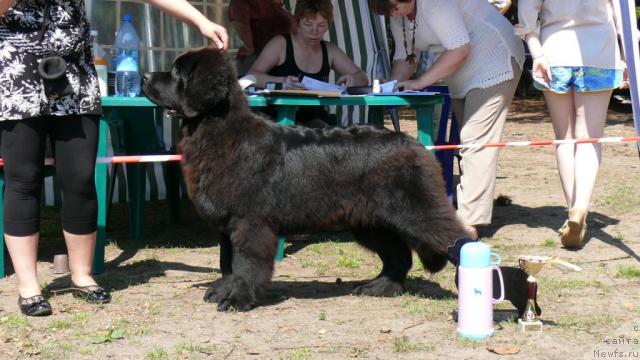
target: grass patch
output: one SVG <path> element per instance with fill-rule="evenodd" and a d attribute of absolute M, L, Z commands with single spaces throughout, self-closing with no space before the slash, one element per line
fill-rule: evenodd
<path fill-rule="evenodd" d="M 165 349 L 161 347 L 155 347 L 152 351 L 146 354 L 145 358 L 148 360 L 155 360 L 168 359 L 169 355 Z"/>
<path fill-rule="evenodd" d="M 187 355 L 191 355 L 197 353 L 205 354 L 208 355 L 212 355 L 218 352 L 218 347 L 214 345 L 195 344 L 191 341 L 186 341 L 178 344 L 175 347 L 177 358 L 183 358 Z"/>
<path fill-rule="evenodd" d="M 26 317 L 19 315 L 8 315 L 0 318 L 0 324 L 8 329 L 20 331 L 26 331 L 32 329 L 31 323 L 27 319 Z"/>
<path fill-rule="evenodd" d="M 550 248 L 556 248 L 558 243 L 555 241 L 551 239 L 544 239 L 542 246 Z"/>
<path fill-rule="evenodd" d="M 625 212 L 637 210 L 640 206 L 640 193 L 634 186 L 626 185 L 620 185 L 609 189 L 604 195 L 597 198 L 596 203 L 598 205 L 617 212 Z"/>
<path fill-rule="evenodd" d="M 327 313 L 323 310 L 321 310 L 318 316 L 318 320 L 323 321 L 325 321 L 327 317 L 326 314 Z"/>
<path fill-rule="evenodd" d="M 636 279 L 640 278 L 640 269 L 634 266 L 621 266 L 618 270 L 615 276 L 619 278 L 625 278 Z"/>
<path fill-rule="evenodd" d="M 592 313 L 585 316 L 568 315 L 568 316 L 561 318 L 556 321 L 556 326 L 561 328 L 568 329 L 576 331 L 584 331 L 592 334 L 592 329 L 596 329 L 605 327 L 613 321 L 609 314 L 601 315 Z"/>
<path fill-rule="evenodd" d="M 402 352 L 423 351 L 429 351 L 434 349 L 434 346 L 429 344 L 413 342 L 406 336 L 402 336 L 394 339 L 393 344 L 394 348 L 396 352 Z"/>
<path fill-rule="evenodd" d="M 295 350 L 286 358 L 289 360 L 303 360 L 310 359 L 311 357 L 311 353 L 309 349 L 305 348 L 300 348 Z"/>

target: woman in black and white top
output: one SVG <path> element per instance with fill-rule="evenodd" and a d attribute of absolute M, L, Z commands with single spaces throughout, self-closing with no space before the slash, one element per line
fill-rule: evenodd
<path fill-rule="evenodd" d="M 111 301 L 109 292 L 98 286 L 91 274 L 96 237 L 97 204 L 94 179 L 98 134 L 98 123 L 101 112 L 98 84 L 93 64 L 89 28 L 82 0 L 0 0 L 0 155 L 4 161 L 5 190 L 4 219 L 5 238 L 18 282 L 19 297 L 18 303 L 23 314 L 31 316 L 51 315 L 51 306 L 41 294 L 36 271 L 37 249 L 39 237 L 39 201 L 43 172 L 45 139 L 49 136 L 54 148 L 57 176 L 63 192 L 62 221 L 64 234 L 68 250 L 72 284 L 76 294 L 90 302 L 105 303 Z M 185 0 L 145 0 L 197 27 L 219 47 L 227 47 L 228 34 L 224 28 L 210 21 Z M 53 89 L 45 84 L 37 69 L 43 58 L 57 56 L 66 60 L 67 70 L 55 84 L 66 84 L 62 87 Z"/>

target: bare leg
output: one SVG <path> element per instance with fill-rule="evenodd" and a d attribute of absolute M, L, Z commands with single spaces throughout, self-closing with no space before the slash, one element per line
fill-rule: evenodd
<path fill-rule="evenodd" d="M 39 239 L 39 232 L 32 235 L 20 237 L 12 236 L 5 234 L 6 245 L 9 252 L 18 282 L 18 289 L 21 297 L 26 298 L 41 294 L 41 289 L 37 277 L 37 250 Z"/>
<path fill-rule="evenodd" d="M 578 93 L 574 94 L 576 113 L 575 134 L 576 138 L 599 138 L 603 136 L 605 122 L 610 98 L 612 91 L 600 91 L 602 92 L 584 93 Z M 601 144 L 578 144 L 575 153 L 575 193 L 573 207 L 588 211 L 593 190 L 598 174 L 601 157 Z"/>
<path fill-rule="evenodd" d="M 548 91 L 544 92 L 545 99 L 547 104 L 552 121 L 556 139 L 560 140 L 571 139 L 575 139 L 575 110 L 572 90 L 569 94 L 559 94 Z M 560 179 L 567 205 L 569 208 L 573 207 L 575 189 L 574 188 L 575 148 L 575 144 L 562 144 L 556 146 L 556 158 Z"/>
<path fill-rule="evenodd" d="M 64 235 L 68 250 L 69 266 L 71 273 L 71 280 L 73 284 L 81 287 L 93 285 L 97 285 L 92 276 L 92 263 L 95 249 L 96 237 L 96 232 L 83 235 L 72 234 L 64 230 Z"/>

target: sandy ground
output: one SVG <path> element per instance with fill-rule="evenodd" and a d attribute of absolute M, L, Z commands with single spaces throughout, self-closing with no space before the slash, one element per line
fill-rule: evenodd
<path fill-rule="evenodd" d="M 69 358 L 162 359 L 166 358 L 263 359 L 337 359 L 354 358 L 381 359 L 557 359 L 640 358 L 640 162 L 635 144 L 604 144 L 603 161 L 594 196 L 594 205 L 588 221 L 590 240 L 580 252 L 561 248 L 555 232 L 567 216 L 551 147 L 505 148 L 500 157 L 496 194 L 510 198 L 511 204 L 495 207 L 493 224 L 480 230 L 483 237 L 502 257 L 504 265 L 516 265 L 518 254 L 554 255 L 583 267 L 581 273 L 565 273 L 553 267 L 541 271 L 539 302 L 543 309 L 544 330 L 540 333 L 520 333 L 511 304 L 497 305 L 495 336 L 479 342 L 457 338 L 456 327 L 457 296 L 451 265 L 436 275 L 428 275 L 415 264 L 408 283 L 408 294 L 394 298 L 374 298 L 349 295 L 353 287 L 376 275 L 381 265 L 375 256 L 346 241 L 347 234 L 302 237 L 288 244 L 286 261 L 277 264 L 273 284 L 262 306 L 246 313 L 217 313 L 215 305 L 201 301 L 205 288 L 218 280 L 218 249 L 207 227 L 193 213 L 188 202 L 184 203 L 185 215 L 181 225 L 166 224 L 163 204 L 150 205 L 146 225 L 147 246 L 133 243 L 128 237 L 125 207 L 116 207 L 110 233 L 112 244 L 107 247 L 107 271 L 99 277 L 100 282 L 113 290 L 113 303 L 95 307 L 61 293 L 51 298 L 55 316 L 35 320 L 18 315 L 14 274 L 0 281 L 0 358 Z M 516 100 L 504 132 L 505 140 L 550 139 L 551 127 L 542 100 Z M 39 266 L 42 281 L 51 291 L 67 286 L 68 276 L 51 275 L 51 255 L 65 250 L 58 234 L 44 232 L 48 244 L 41 252 Z M 630 136 L 634 131 L 630 113 L 611 110 L 607 125 L 606 136 Z M 408 119 L 402 122 L 403 130 L 415 133 L 415 123 Z M 516 355 L 497 355 L 488 349 L 513 349 Z M 55 215 L 44 223 L 56 224 Z"/>

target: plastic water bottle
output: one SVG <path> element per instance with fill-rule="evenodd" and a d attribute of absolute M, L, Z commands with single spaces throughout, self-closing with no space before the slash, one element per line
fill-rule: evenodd
<path fill-rule="evenodd" d="M 136 31 L 131 22 L 131 16 L 127 14 L 123 16 L 123 22 L 117 33 L 115 44 L 115 59 L 116 77 L 115 88 L 116 96 L 132 97 L 139 96 L 141 89 L 139 71 L 139 38 Z"/>
<path fill-rule="evenodd" d="M 94 64 L 97 74 L 98 81 L 100 92 L 103 97 L 108 95 L 108 88 L 107 84 L 108 72 L 108 63 L 106 57 L 106 53 L 104 49 L 97 43 L 98 32 L 92 29 L 91 34 L 93 38 L 93 42 L 92 47 Z"/>
<path fill-rule="evenodd" d="M 481 340 L 494 334 L 493 321 L 493 305 L 504 300 L 504 281 L 499 267 L 500 257 L 491 251 L 488 245 L 480 242 L 471 242 L 462 246 L 458 271 L 458 335 L 462 337 L 477 340 Z M 493 270 L 498 272 L 500 281 L 501 297 L 493 300 Z M 490 261 L 492 256 L 496 258 L 495 262 Z"/>

